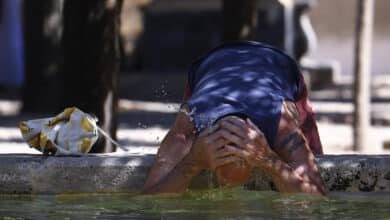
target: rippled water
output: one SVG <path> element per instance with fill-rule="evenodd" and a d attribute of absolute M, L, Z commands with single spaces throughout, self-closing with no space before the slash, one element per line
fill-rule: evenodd
<path fill-rule="evenodd" d="M 175 196 L 145 196 L 133 194 L 100 194 L 44 195 L 27 196 L 5 195 L 0 195 L 0 219 L 4 220 L 19 219 L 190 219 L 282 219 L 372 219 L 383 219 L 390 218 L 390 194 L 334 194 L 325 198 L 316 196 L 302 195 L 284 195 L 274 192 L 268 192 L 252 191 L 236 188 L 234 189 L 216 189 L 204 191 L 190 192 Z"/>

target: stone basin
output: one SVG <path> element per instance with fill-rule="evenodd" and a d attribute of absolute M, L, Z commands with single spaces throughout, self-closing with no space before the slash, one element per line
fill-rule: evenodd
<path fill-rule="evenodd" d="M 106 193 L 137 192 L 141 190 L 155 156 L 154 154 L 123 155 L 109 154 L 90 154 L 86 156 L 73 156 L 59 157 L 23 154 L 2 154 L 0 158 L 0 193 L 7 194 L 46 194 L 69 193 Z M 329 191 L 360 192 L 390 192 L 390 155 L 323 155 L 316 158 L 319 165 L 322 177 Z M 246 186 L 251 189 L 262 190 L 269 190 L 273 188 L 272 182 L 259 170 L 255 170 L 254 175 Z M 193 181 L 192 188 L 203 188 L 216 185 L 210 173 L 203 173 Z"/>

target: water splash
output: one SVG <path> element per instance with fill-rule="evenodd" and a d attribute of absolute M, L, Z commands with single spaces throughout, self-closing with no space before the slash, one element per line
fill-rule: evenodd
<path fill-rule="evenodd" d="M 166 80 L 161 84 L 160 88 L 156 89 L 154 90 L 156 91 L 154 91 L 157 98 L 163 98 L 167 96 L 168 94 L 168 90 L 167 92 L 168 85 L 167 87 L 168 81 Z"/>
<path fill-rule="evenodd" d="M 138 124 L 138 127 L 145 129 L 149 127 L 147 125 L 142 123 L 143 122 L 138 122 L 137 126 Z"/>

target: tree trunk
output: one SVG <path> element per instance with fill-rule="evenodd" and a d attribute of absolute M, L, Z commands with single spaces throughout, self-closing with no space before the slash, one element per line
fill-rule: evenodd
<path fill-rule="evenodd" d="M 224 30 L 223 36 L 225 41 L 242 40 L 253 40 L 255 39 L 257 23 L 257 0 L 243 0 L 239 1 L 235 0 L 223 0 L 223 8 Z"/>
<path fill-rule="evenodd" d="M 84 111 L 95 114 L 99 120 L 99 126 L 115 139 L 117 125 L 116 120 L 117 98 L 117 77 L 120 59 L 119 38 L 119 22 L 122 0 L 66 0 L 64 8 L 64 35 L 63 39 L 64 55 L 64 83 L 65 87 L 64 102 L 65 106 L 75 106 Z M 117 148 L 101 136 L 91 151 L 97 153 L 112 152 Z"/>
<path fill-rule="evenodd" d="M 354 115 L 354 143 L 353 150 L 358 151 L 363 151 L 364 149 L 369 147 L 369 143 L 368 139 L 369 135 L 370 119 L 370 86 L 371 48 L 373 24 L 374 0 L 358 0 L 356 31 L 355 54 L 355 76 L 354 99 L 354 104 L 355 108 Z"/>
<path fill-rule="evenodd" d="M 27 0 L 23 2 L 24 4 L 24 39 L 25 81 L 23 89 L 23 112 L 48 112 L 59 111 L 61 106 L 60 99 L 61 89 L 60 85 L 61 57 L 61 49 L 60 44 L 62 32 L 62 12 L 63 0 Z"/>

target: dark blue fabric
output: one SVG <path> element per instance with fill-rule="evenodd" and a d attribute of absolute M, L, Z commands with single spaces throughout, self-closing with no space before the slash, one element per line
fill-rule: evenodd
<path fill-rule="evenodd" d="M 213 50 L 193 64 L 189 71 L 188 82 L 192 95 L 187 102 L 191 111 L 190 113 L 198 133 L 208 127 L 221 117 L 232 114 L 238 114 L 247 116 L 261 129 L 272 148 L 280 118 L 282 104 L 283 100 L 289 100 L 294 101 L 298 96 L 300 89 L 300 74 L 296 63 L 284 53 L 270 46 L 256 42 L 246 42 L 236 42 L 223 45 Z"/>

